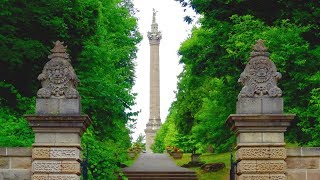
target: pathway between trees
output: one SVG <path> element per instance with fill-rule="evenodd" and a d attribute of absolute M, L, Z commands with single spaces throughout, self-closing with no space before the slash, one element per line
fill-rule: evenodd
<path fill-rule="evenodd" d="M 123 171 L 125 175 L 130 179 L 128 180 L 141 179 L 193 179 L 197 179 L 197 177 L 195 172 L 186 168 L 183 168 L 178 166 L 165 154 L 160 154 L 142 153 L 136 161 L 131 167 L 124 168 Z"/>

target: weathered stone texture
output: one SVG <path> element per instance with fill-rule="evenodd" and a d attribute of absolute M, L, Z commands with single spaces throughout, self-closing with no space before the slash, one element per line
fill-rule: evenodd
<path fill-rule="evenodd" d="M 7 148 L 5 147 L 0 147 L 0 156 L 5 156 L 6 154 L 6 152 Z"/>
<path fill-rule="evenodd" d="M 31 148 L 17 147 L 7 147 L 7 151 L 6 149 L 7 154 L 5 155 L 10 156 L 22 156 L 20 157 L 27 156 L 31 156 L 32 150 Z"/>
<path fill-rule="evenodd" d="M 36 101 L 36 114 L 42 115 L 43 114 L 48 114 L 55 115 L 59 114 L 68 115 L 79 114 L 79 116 L 81 112 L 81 108 L 80 99 L 63 99 L 65 98 L 57 99 L 39 99 L 39 97 Z"/>
<path fill-rule="evenodd" d="M 320 169 L 319 166 L 320 161 L 319 163 L 320 158 L 310 157 L 302 157 L 304 158 L 298 157 L 290 157 L 286 159 L 287 164 L 289 169 Z"/>
<path fill-rule="evenodd" d="M 306 170 L 294 170 L 288 169 L 287 172 L 287 180 L 308 180 L 306 179 L 307 177 Z M 315 178 L 314 180 L 316 180 Z"/>
<path fill-rule="evenodd" d="M 238 81 L 242 83 L 243 87 L 240 93 L 238 99 L 243 98 L 250 97 L 248 98 L 270 97 L 274 98 L 277 97 L 281 97 L 282 93 L 281 89 L 277 85 L 277 81 L 281 78 L 281 74 L 277 70 L 275 65 L 269 58 L 270 55 L 262 40 L 258 40 L 253 49 L 251 53 L 250 59 L 246 66 L 244 71 L 242 72 Z"/>
<path fill-rule="evenodd" d="M 291 148 L 287 149 L 287 156 L 288 156 L 286 160 L 288 167 L 287 171 L 288 179 L 289 180 L 320 180 L 320 148 L 318 147 L 300 147 L 298 148 Z"/>
<path fill-rule="evenodd" d="M 240 98 L 237 102 L 237 109 L 236 113 L 239 114 L 282 114 L 283 112 L 283 99 L 281 98 Z"/>
<path fill-rule="evenodd" d="M 255 160 L 262 159 L 282 159 L 282 160 L 286 158 L 286 149 L 282 147 L 277 148 L 261 147 L 251 147 L 249 148 L 240 148 L 237 152 L 237 160 L 248 159 L 248 160 L 253 159 L 257 159 Z"/>
<path fill-rule="evenodd" d="M 80 180 L 80 176 L 76 175 L 68 174 L 59 174 L 61 175 L 53 174 L 37 174 L 32 176 L 32 180 Z"/>
<path fill-rule="evenodd" d="M 79 159 L 80 157 L 80 151 L 79 149 L 74 147 L 74 148 L 63 147 L 61 148 L 50 148 L 50 158 L 55 159 Z"/>
<path fill-rule="evenodd" d="M 50 133 L 46 132 L 48 133 L 35 133 L 35 142 L 38 143 L 52 143 L 53 145 L 58 143 L 61 144 L 80 144 L 81 140 L 79 134 L 77 133 L 61 133 L 63 132 Z"/>
<path fill-rule="evenodd" d="M 45 65 L 42 72 L 38 77 L 38 80 L 41 81 L 42 88 L 38 90 L 37 95 L 38 98 L 56 98 L 75 99 L 79 99 L 79 94 L 76 89 L 79 81 L 75 73 L 73 68 L 70 63 L 69 54 L 66 53 L 66 49 L 67 47 L 63 45 L 65 43 L 58 41 L 54 42 L 54 48 L 50 51 L 53 53 L 48 56 L 49 60 Z"/>
<path fill-rule="evenodd" d="M 32 158 L 35 159 L 49 159 L 50 157 L 50 148 L 43 148 L 35 147 L 34 149 L 33 147 Z"/>
<path fill-rule="evenodd" d="M 262 173 L 263 174 L 270 173 L 274 173 L 278 174 L 285 173 L 286 169 L 286 163 L 282 160 L 243 160 L 239 162 L 237 168 L 237 173 L 240 174 L 247 174 L 254 173 L 252 174 L 258 173 L 258 174 Z"/>
<path fill-rule="evenodd" d="M 61 161 L 45 160 L 35 160 L 34 162 L 33 160 L 32 166 L 33 170 L 31 170 L 35 173 L 57 173 L 61 172 Z"/>
<path fill-rule="evenodd" d="M 320 180 L 320 169 L 316 169 L 318 170 L 307 170 L 307 180 Z"/>
<path fill-rule="evenodd" d="M 1 157 L 0 155 L 0 169 L 7 169 L 11 168 L 9 167 L 10 161 L 9 157 Z"/>
<path fill-rule="evenodd" d="M 48 180 L 49 178 L 49 174 L 34 174 L 36 175 L 32 175 L 32 180 Z"/>
<path fill-rule="evenodd" d="M 62 161 L 61 165 L 61 169 L 62 173 L 79 174 L 80 174 L 80 163 L 76 161 Z"/>
<path fill-rule="evenodd" d="M 30 170 L 13 169 L 7 170 L 0 169 L 0 180 L 30 180 L 31 178 L 31 174 Z"/>
<path fill-rule="evenodd" d="M 30 157 L 12 157 L 11 160 L 11 168 L 14 169 L 31 169 L 31 164 L 32 158 Z"/>
<path fill-rule="evenodd" d="M 268 174 L 254 174 L 246 175 L 248 174 L 243 174 L 238 177 L 238 180 L 286 180 L 286 176 L 283 174 L 270 175 Z"/>

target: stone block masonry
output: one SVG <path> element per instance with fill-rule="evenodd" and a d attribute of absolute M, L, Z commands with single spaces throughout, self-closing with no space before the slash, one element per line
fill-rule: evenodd
<path fill-rule="evenodd" d="M 242 83 L 243 87 L 238 96 L 237 107 L 237 114 L 233 114 L 228 117 L 227 123 L 235 134 L 237 138 L 236 153 L 236 157 L 238 162 L 236 175 L 238 180 L 283 180 L 287 179 L 287 164 L 285 160 L 287 156 L 285 148 L 284 133 L 295 115 L 291 114 L 283 114 L 283 106 L 282 91 L 277 85 L 277 81 L 281 78 L 281 74 L 277 70 L 275 65 L 269 58 L 270 55 L 264 45 L 262 40 L 258 40 L 251 53 L 250 59 L 245 68 L 238 81 Z"/>
<path fill-rule="evenodd" d="M 31 159 L 32 150 L 31 148 L 11 147 L 0 147 L 0 180 L 30 180 L 31 178 L 31 167 L 32 157 Z"/>
<path fill-rule="evenodd" d="M 320 147 L 301 147 L 297 148 L 291 148 L 287 149 L 287 156 L 286 160 L 287 166 L 287 179 L 290 180 L 320 180 Z"/>

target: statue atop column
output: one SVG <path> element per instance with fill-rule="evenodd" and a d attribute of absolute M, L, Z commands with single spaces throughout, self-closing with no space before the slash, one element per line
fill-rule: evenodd
<path fill-rule="evenodd" d="M 159 44 L 162 37 L 162 35 L 160 31 L 158 29 L 158 24 L 156 22 L 156 16 L 157 12 L 154 8 L 153 10 L 153 14 L 151 27 L 151 31 L 150 32 L 149 31 L 147 35 L 149 39 L 150 44 L 151 43 L 155 43 Z"/>

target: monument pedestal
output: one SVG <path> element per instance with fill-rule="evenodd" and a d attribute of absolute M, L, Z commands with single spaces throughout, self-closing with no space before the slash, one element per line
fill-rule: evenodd
<path fill-rule="evenodd" d="M 70 63 L 69 54 L 66 53 L 66 47 L 63 42 L 56 41 L 50 55 L 47 57 L 50 59 L 45 65 L 42 72 L 37 78 L 41 81 L 42 87 L 37 91 L 36 107 L 36 111 L 35 115 L 24 115 L 35 134 L 35 142 L 32 151 L 32 180 L 80 180 L 81 144 L 81 136 L 91 123 L 90 118 L 86 115 L 81 115 L 81 100 L 79 93 L 76 89 L 79 81 Z"/>
<path fill-rule="evenodd" d="M 156 136 L 156 131 L 154 130 L 145 129 L 146 137 L 146 152 L 148 153 L 152 153 L 151 146 L 154 142 L 155 134 Z"/>
<path fill-rule="evenodd" d="M 284 138 L 284 133 L 289 125 L 292 119 L 293 121 L 294 115 L 290 114 L 287 115 L 283 114 L 235 114 L 229 116 L 227 120 L 228 124 L 235 133 L 237 138 L 236 153 L 236 157 L 238 162 L 237 169 L 238 180 L 276 180 L 286 179 L 285 172 L 286 174 L 286 152 Z"/>
<path fill-rule="evenodd" d="M 34 180 L 51 179 L 80 180 L 81 170 L 80 172 L 81 150 L 81 136 L 91 122 L 90 118 L 86 115 L 72 116 L 65 115 L 61 116 L 47 115 L 26 115 L 25 117 L 35 133 L 35 143 L 33 144 L 32 157 L 32 179 Z"/>

